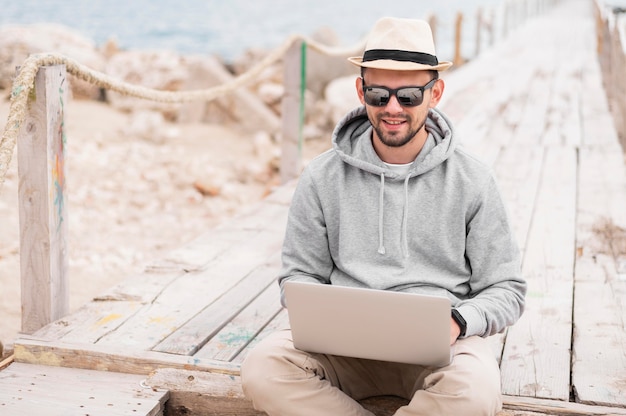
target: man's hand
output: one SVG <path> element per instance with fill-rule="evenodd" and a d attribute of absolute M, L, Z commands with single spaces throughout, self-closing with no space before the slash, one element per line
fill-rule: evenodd
<path fill-rule="evenodd" d="M 459 326 L 456 321 L 452 318 L 449 319 L 451 319 L 450 332 L 450 345 L 453 345 L 459 337 L 461 330 Z"/>

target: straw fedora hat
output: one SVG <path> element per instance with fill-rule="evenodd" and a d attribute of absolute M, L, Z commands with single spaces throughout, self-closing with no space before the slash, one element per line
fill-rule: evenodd
<path fill-rule="evenodd" d="M 376 22 L 367 40 L 363 57 L 351 57 L 347 59 L 352 63 L 361 67 L 395 70 L 431 70 L 444 71 L 452 66 L 451 62 L 439 62 L 436 55 L 432 32 L 428 22 L 420 20 L 390 17 L 383 17 Z"/>

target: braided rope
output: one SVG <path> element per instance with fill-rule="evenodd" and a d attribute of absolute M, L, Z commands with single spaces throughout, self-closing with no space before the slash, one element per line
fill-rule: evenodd
<path fill-rule="evenodd" d="M 70 58 L 55 53 L 32 54 L 24 62 L 12 85 L 9 114 L 0 143 L 0 190 L 3 184 L 15 147 L 19 131 L 26 117 L 28 98 L 33 88 L 36 75 L 40 67 L 65 64 L 66 72 L 99 87 L 126 95 L 158 102 L 173 103 L 181 103 L 193 101 L 210 101 L 231 92 L 251 82 L 265 69 L 280 60 L 294 42 L 302 40 L 309 47 L 323 54 L 330 56 L 339 56 L 360 53 L 363 47 L 362 42 L 357 46 L 346 49 L 329 47 L 299 35 L 292 35 L 279 47 L 246 72 L 224 84 L 207 89 L 183 91 L 165 91 L 153 89 L 131 84 L 91 69 Z"/>

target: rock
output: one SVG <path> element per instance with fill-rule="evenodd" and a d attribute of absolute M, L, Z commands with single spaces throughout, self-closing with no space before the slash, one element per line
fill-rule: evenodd
<path fill-rule="evenodd" d="M 285 92 L 284 84 L 273 81 L 268 81 L 260 84 L 257 90 L 257 93 L 262 101 L 273 108 L 274 108 L 280 105 L 283 96 Z"/>
<path fill-rule="evenodd" d="M 347 112 L 361 105 L 357 95 L 355 84 L 356 80 L 356 76 L 348 76 L 332 80 L 326 88 L 324 93 L 325 99 L 329 108 L 331 121 L 334 126 Z"/>
<path fill-rule="evenodd" d="M 106 74 L 131 84 L 164 91 L 178 91 L 186 81 L 188 73 L 184 64 L 184 58 L 172 51 L 164 50 L 160 51 L 122 51 L 113 55 L 106 65 Z M 169 120 L 176 120 L 180 104 L 163 103 L 134 97 L 115 92 L 107 92 L 108 100 L 114 108 L 124 111 L 148 110 L 161 112 Z"/>
<path fill-rule="evenodd" d="M 124 135 L 149 141 L 154 143 L 161 144 L 170 141 L 172 141 L 180 136 L 179 130 L 174 127 L 170 127 L 167 125 L 163 114 L 157 111 L 141 110 L 132 114 L 129 125 L 121 131 Z"/>
<path fill-rule="evenodd" d="M 36 53 L 58 53 L 73 59 L 90 68 L 99 71 L 104 69 L 105 61 L 97 49 L 94 42 L 75 31 L 62 25 L 52 24 L 35 24 L 33 25 L 9 25 L 0 27 L 0 88 L 10 90 L 16 71 L 16 67 L 21 65 L 29 55 Z M 68 74 L 68 79 L 73 97 L 80 98 L 99 99 L 101 89 L 91 84 Z"/>
<path fill-rule="evenodd" d="M 351 74 L 358 75 L 358 68 L 347 61 L 347 57 L 362 54 L 362 47 L 358 45 L 347 45 L 350 47 L 354 46 L 354 50 L 348 51 L 342 55 L 332 56 L 320 53 L 312 48 L 308 48 L 307 55 L 307 88 L 317 96 L 321 96 L 328 83 L 337 78 L 340 78 Z M 313 40 L 322 44 L 333 47 L 340 47 L 338 38 L 333 30 L 327 27 L 322 27 L 311 36 Z"/>
<path fill-rule="evenodd" d="M 219 85 L 218 79 L 210 75 L 216 71 L 215 66 L 221 71 L 224 71 L 223 65 L 216 58 L 193 55 L 186 57 L 185 61 L 187 68 L 187 76 L 183 85 L 181 86 L 182 90 L 197 90 L 210 88 Z M 234 119 L 227 109 L 220 105 L 219 99 L 210 102 L 198 101 L 194 101 L 182 104 L 179 111 L 177 121 L 183 123 L 208 122 L 218 124 L 225 124 L 232 123 Z"/>
<path fill-rule="evenodd" d="M 206 180 L 196 180 L 193 184 L 194 187 L 201 195 L 213 197 L 217 196 L 221 194 L 221 189 L 218 185 L 211 183 Z"/>
<path fill-rule="evenodd" d="M 279 118 L 254 92 L 250 87 L 244 86 L 233 90 L 226 91 L 218 98 L 209 102 L 204 111 L 205 116 L 201 121 L 205 121 L 213 115 L 211 110 L 217 108 L 221 109 L 220 114 L 228 114 L 234 122 L 245 130 L 254 131 L 263 130 L 276 133 L 282 126 Z M 234 80 L 234 76 L 218 59 L 211 57 L 202 57 L 200 61 L 195 57 L 193 76 L 187 79 L 185 89 L 209 88 L 218 85 L 223 85 Z M 258 85 L 259 80 L 254 80 L 251 85 Z M 204 105 L 201 101 L 196 105 Z"/>

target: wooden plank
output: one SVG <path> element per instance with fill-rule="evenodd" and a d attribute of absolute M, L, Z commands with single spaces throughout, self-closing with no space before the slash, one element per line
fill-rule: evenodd
<path fill-rule="evenodd" d="M 283 308 L 262 330 L 258 335 L 254 337 L 238 355 L 230 361 L 234 364 L 241 364 L 251 349 L 260 341 L 273 332 L 282 329 L 290 328 L 287 310 Z"/>
<path fill-rule="evenodd" d="M 261 294 L 226 325 L 203 347 L 193 356 L 195 357 L 226 361 L 230 361 L 242 350 L 247 346 L 254 337 L 279 313 L 282 308 L 280 301 L 280 290 L 278 284 L 270 284 Z"/>
<path fill-rule="evenodd" d="M 166 352 L 172 354 L 193 355 L 202 347 L 219 331 L 225 326 L 263 290 L 270 284 L 277 285 L 275 280 L 280 266 L 280 252 L 267 265 L 254 270 L 227 292 L 205 308 L 182 327 L 175 331 L 163 341 L 153 348 L 154 351 Z"/>
<path fill-rule="evenodd" d="M 544 153 L 544 148 L 539 146 L 507 146 L 503 148 L 494 166 L 495 174 L 504 200 L 509 212 L 512 229 L 518 243 L 522 257 L 525 252 L 532 216 L 538 191 L 541 169 Z M 500 364 L 506 338 L 506 332 L 489 337 L 496 359 Z"/>
<path fill-rule="evenodd" d="M 288 205 L 295 185 L 291 184 L 284 190 L 276 191 L 279 195 L 271 195 L 265 200 L 253 205 L 236 216 L 215 227 L 187 244 L 169 253 L 161 260 L 157 260 L 147 266 L 147 271 L 158 272 L 167 272 L 184 271 L 189 272 L 205 270 L 211 262 L 226 252 L 234 250 L 239 243 L 262 231 L 272 231 L 278 235 L 283 235 L 289 207 Z"/>
<path fill-rule="evenodd" d="M 155 301 L 145 306 L 113 332 L 102 337 L 97 343 L 103 346 L 107 345 L 118 346 L 122 345 L 135 349 L 147 350 L 153 348 L 203 310 L 206 305 L 213 302 L 229 290 L 253 270 L 269 261 L 282 246 L 283 233 L 277 229 L 255 233 L 210 263 L 204 271 L 184 274 L 162 291 Z"/>
<path fill-rule="evenodd" d="M 626 406 L 626 377 L 626 329 L 623 324 L 626 320 L 626 205 L 626 170 L 619 145 L 615 142 L 613 147 L 606 146 L 580 149 L 579 212 L 577 226 L 577 253 L 575 273 L 576 285 L 574 318 L 575 326 L 573 345 L 573 358 L 572 381 L 578 398 L 582 403 Z"/>
<path fill-rule="evenodd" d="M 58 320 L 46 326 L 35 333 L 38 338 L 63 340 L 65 342 L 85 343 L 89 344 L 97 342 L 101 337 L 115 329 L 122 323 L 134 315 L 142 306 L 152 302 L 165 287 L 182 274 L 180 273 L 164 274 L 144 273 L 125 280 L 83 306 L 73 313 Z"/>
<path fill-rule="evenodd" d="M 541 142 L 547 120 L 548 99 L 546 99 L 544 91 L 549 90 L 553 81 L 553 59 L 546 59 L 541 68 L 535 69 L 531 77 L 524 94 L 523 99 L 524 106 L 521 117 L 514 130 L 512 140 L 513 144 L 530 146 L 537 145 Z"/>
<path fill-rule="evenodd" d="M 208 415 L 254 416 L 266 414 L 254 410 L 250 401 L 246 399 L 243 393 L 239 376 L 225 375 L 196 371 L 182 371 L 168 368 L 158 370 L 150 374 L 145 383 L 152 388 L 170 391 L 171 398 L 167 404 L 167 415 L 183 415 L 187 414 Z"/>
<path fill-rule="evenodd" d="M 87 370 L 72 369 L 15 363 L 0 373 L 0 408 L 3 414 L 14 414 L 77 415 L 127 415 L 131 414 L 142 415 L 162 415 L 169 395 L 169 391 L 142 387 L 143 376 Z"/>
<path fill-rule="evenodd" d="M 216 227 L 196 238 L 187 244 L 168 253 L 161 259 L 157 259 L 148 264 L 145 270 L 150 273 L 198 272 L 206 269 L 207 265 L 216 258 L 235 247 L 239 241 L 244 240 L 250 235 L 254 235 L 256 231 L 236 228 L 227 223 L 229 226 Z"/>
<path fill-rule="evenodd" d="M 508 209 L 513 231 L 523 256 L 526 250 L 527 242 L 539 187 L 545 150 L 540 146 L 511 145 L 504 148 L 494 166 L 495 175 L 504 201 Z"/>
<path fill-rule="evenodd" d="M 36 336 L 45 335 L 46 339 L 55 339 L 70 343 L 85 344 L 91 344 L 95 343 L 105 335 L 114 331 L 124 322 L 136 314 L 145 304 L 137 302 L 103 301 L 97 301 L 86 304 L 74 313 L 51 324 L 45 327 L 41 334 L 37 331 Z"/>
<path fill-rule="evenodd" d="M 545 131 L 542 136 L 541 141 L 544 146 L 564 145 L 571 146 L 578 146 L 582 143 L 580 102 L 583 93 L 581 76 L 582 66 L 578 57 L 561 62 L 552 81 L 552 91 L 549 96 L 549 102 L 546 111 L 546 120 Z"/>
<path fill-rule="evenodd" d="M 626 415 L 626 409 L 622 408 L 602 406 L 592 406 L 564 401 L 540 399 L 511 396 L 503 396 L 504 408 L 517 411 L 521 411 L 523 415 L 527 415 L 527 412 L 533 412 L 532 415 L 536 415 L 567 416 L 611 416 Z"/>
<path fill-rule="evenodd" d="M 229 219 L 201 235 L 182 247 L 167 254 L 164 259 L 148 266 L 148 270 L 161 271 L 167 271 L 172 269 L 178 271 L 196 271 L 205 270 L 209 263 L 250 236 L 264 230 L 274 230 L 277 234 L 284 233 L 289 205 L 298 180 L 294 180 L 287 184 L 277 187 L 262 201 L 242 210 L 234 217 Z"/>
<path fill-rule="evenodd" d="M 523 273 L 528 282 L 528 290 L 525 313 L 517 323 L 509 329 L 501 366 L 503 394 L 563 400 L 569 400 L 570 359 L 573 276 L 576 188 L 576 151 L 568 148 L 554 147 L 547 150 L 539 193 L 523 264 Z"/>
<path fill-rule="evenodd" d="M 16 340 L 14 346 L 14 358 L 15 362 L 82 369 L 86 369 L 145 375 L 159 368 L 172 368 L 196 370 L 217 372 L 227 374 L 239 374 L 239 365 L 226 362 L 179 355 L 137 350 L 121 346 L 105 346 L 67 343 L 22 337 Z"/>
<path fill-rule="evenodd" d="M 600 145 L 605 145 L 612 147 L 619 143 L 619 140 L 615 125 L 614 119 L 609 110 L 608 100 L 605 94 L 598 93 L 594 94 L 588 93 L 591 91 L 603 91 L 602 76 L 597 60 L 590 60 L 585 62 L 585 69 L 583 72 L 583 98 L 581 102 L 581 111 L 583 119 L 582 128 L 582 141 L 585 146 Z"/>
<path fill-rule="evenodd" d="M 35 78 L 34 99 L 29 99 L 29 110 L 17 141 L 18 149 L 21 290 L 22 304 L 22 333 L 32 333 L 47 324 L 69 313 L 67 226 L 67 213 L 65 199 L 65 139 L 64 114 L 68 88 L 64 65 L 40 68 Z"/>

